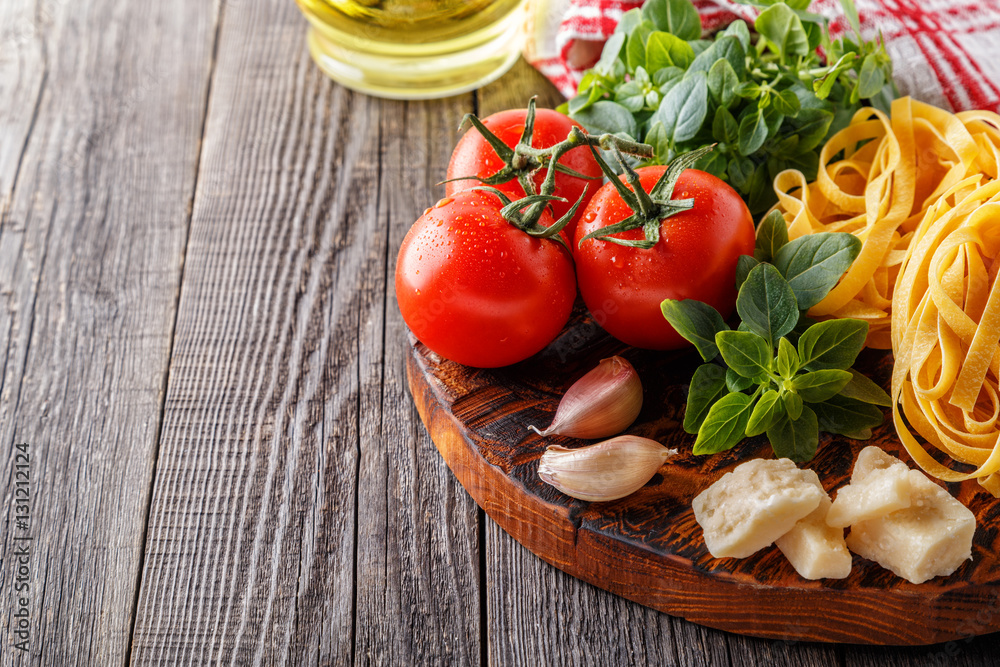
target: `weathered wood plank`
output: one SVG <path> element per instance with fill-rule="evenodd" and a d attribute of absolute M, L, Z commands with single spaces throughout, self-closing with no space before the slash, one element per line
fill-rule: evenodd
<path fill-rule="evenodd" d="M 371 119 L 374 103 L 330 85 L 312 64 L 304 47 L 304 23 L 294 2 L 246 1 L 227 9 L 223 17 L 177 323 L 132 653 L 136 663 L 327 664 L 349 661 L 352 649 L 350 619 L 333 612 L 351 605 L 358 397 L 357 322 L 370 316 L 358 293 L 366 256 L 354 250 L 375 209 L 378 127 Z"/>
<path fill-rule="evenodd" d="M 449 142 L 443 139 L 471 107 L 469 95 L 446 102 L 407 105 L 353 94 L 324 79 L 305 52 L 305 25 L 294 4 L 245 1 L 223 19 L 172 359 L 134 643 L 135 662 L 269 664 L 450 664 L 478 658 L 479 607 L 474 505 L 451 479 L 414 414 L 403 377 L 404 332 L 394 304 L 387 303 L 396 249 L 409 223 L 433 200 L 433 184 L 443 173 Z"/>
<path fill-rule="evenodd" d="M 12 446 L 23 441 L 30 447 L 30 650 L 27 663 L 120 665 L 126 661 L 155 458 L 157 435 L 209 77 L 217 11 L 213 4 L 186 2 L 146 6 L 121 0 L 85 2 L 5 2 L 0 9 L 0 376 L 0 477 L 11 481 Z M 3 490 L 6 525 L 0 544 L 0 583 L 6 600 L 12 601 L 12 537 L 22 532 L 13 521 L 12 483 Z M 1 664 L 15 657 L 8 621 L 13 607 L 6 604 Z"/>
<path fill-rule="evenodd" d="M 389 229 L 386 270 L 389 298 L 385 306 L 384 380 L 380 407 L 362 400 L 362 421 L 364 432 L 358 481 L 358 515 L 356 665 L 470 665 L 480 660 L 480 587 L 476 505 L 451 476 L 419 420 L 408 392 L 405 373 L 406 330 L 396 304 L 392 282 L 397 250 L 411 223 L 443 194 L 442 181 L 461 117 L 472 109 L 471 95 L 435 102 L 383 103 L 379 224 Z"/>

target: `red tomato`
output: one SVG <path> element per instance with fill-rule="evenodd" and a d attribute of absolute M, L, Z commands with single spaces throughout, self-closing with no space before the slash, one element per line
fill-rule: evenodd
<path fill-rule="evenodd" d="M 690 345 L 666 321 L 659 307 L 663 299 L 694 299 L 713 305 L 725 318 L 731 314 L 736 300 L 735 273 L 738 256 L 754 252 L 755 231 L 751 214 L 738 194 L 723 181 L 702 171 L 687 168 L 678 178 L 672 199 L 694 198 L 694 207 L 661 221 L 660 241 L 648 250 L 623 246 L 600 239 L 589 239 L 574 251 L 579 289 L 592 315 L 612 335 L 630 345 L 650 349 L 674 349 Z M 575 246 L 589 233 L 627 218 L 633 213 L 610 183 L 595 194 L 577 228 Z M 649 191 L 666 168 L 662 165 L 637 169 L 642 187 Z M 640 228 L 618 234 L 614 238 L 639 240 L 645 237 Z"/>
<path fill-rule="evenodd" d="M 445 358 L 474 367 L 498 367 L 521 361 L 540 351 L 555 338 L 568 320 L 576 294 L 575 277 L 570 253 L 554 240 L 533 238 L 500 216 L 501 201 L 492 193 L 468 190 L 440 201 L 416 221 L 402 242 L 396 263 L 395 288 L 400 311 L 413 334 L 429 348 Z M 547 212 L 540 223 L 545 227 L 554 223 Z"/>
<path fill-rule="evenodd" d="M 577 172 L 593 178 L 585 179 L 560 172 L 556 174 L 554 195 L 565 198 L 566 202 L 552 201 L 554 219 L 560 219 L 583 194 L 584 199 L 572 221 L 564 228 L 568 238 L 573 238 L 574 227 L 587 203 L 602 183 L 602 173 L 589 148 L 584 146 L 568 151 L 558 162 Z M 446 179 L 468 176 L 489 177 L 501 170 L 506 164 L 481 134 L 474 128 L 466 132 L 454 149 L 447 171 Z M 564 115 L 551 109 L 536 109 L 532 145 L 536 148 L 547 148 L 566 139 L 572 127 L 583 127 Z M 523 109 L 496 112 L 483 120 L 483 124 L 507 145 L 513 148 L 520 139 L 527 111 Z M 516 178 L 494 187 L 516 200 L 526 195 Z M 469 179 L 446 183 L 446 195 L 450 196 L 457 192 L 480 186 L 479 180 Z M 533 177 L 538 192 L 546 173 L 546 169 L 539 169 Z"/>

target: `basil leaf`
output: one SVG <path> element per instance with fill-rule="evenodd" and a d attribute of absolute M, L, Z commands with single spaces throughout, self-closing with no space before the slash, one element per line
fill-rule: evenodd
<path fill-rule="evenodd" d="M 644 20 L 643 12 L 639 8 L 635 8 L 624 13 L 621 18 L 616 28 L 615 32 L 621 32 L 628 35 L 635 31 Z"/>
<path fill-rule="evenodd" d="M 756 215 L 771 207 L 776 199 L 772 186 L 773 179 L 768 174 L 767 164 L 759 164 L 754 170 L 749 186 L 746 199 L 752 214 Z"/>
<path fill-rule="evenodd" d="M 839 396 L 852 399 L 877 406 L 892 407 L 891 399 L 884 389 L 867 377 L 851 367 L 848 371 L 853 375 L 851 379 L 840 392 Z"/>
<path fill-rule="evenodd" d="M 815 403 L 824 401 L 838 394 L 841 390 L 851 379 L 851 374 L 847 371 L 835 369 L 826 369 L 797 375 L 791 379 L 791 386 L 804 402 Z"/>
<path fill-rule="evenodd" d="M 643 142 L 653 147 L 655 156 L 661 161 L 665 162 L 669 159 L 670 145 L 670 138 L 661 122 L 656 121 L 651 126 L 643 140 Z"/>
<path fill-rule="evenodd" d="M 802 398 L 796 393 L 791 391 L 783 394 L 782 397 L 785 409 L 790 419 L 794 420 L 799 418 L 804 408 Z"/>
<path fill-rule="evenodd" d="M 794 346 L 789 342 L 787 338 L 783 337 L 779 340 L 778 351 L 776 359 L 776 369 L 782 379 L 792 379 L 800 367 L 800 363 L 799 356 Z"/>
<path fill-rule="evenodd" d="M 805 56 L 809 54 L 809 40 L 800 18 L 793 10 L 783 3 L 778 3 L 764 10 L 758 17 L 754 25 L 758 33 L 765 37 L 776 54 L 783 59 L 789 56 Z"/>
<path fill-rule="evenodd" d="M 653 72 L 661 68 L 672 67 L 687 69 L 695 57 L 693 50 L 687 42 L 668 32 L 655 32 L 650 34 L 646 44 L 646 68 Z"/>
<path fill-rule="evenodd" d="M 730 329 L 719 313 L 711 306 L 702 302 L 690 299 L 680 300 L 665 299 L 661 304 L 661 313 L 678 334 L 693 344 L 705 361 L 710 361 L 718 355 L 719 351 L 715 341 L 718 333 Z"/>
<path fill-rule="evenodd" d="M 728 170 L 730 177 L 730 181 L 737 190 L 744 193 L 748 192 L 754 171 L 754 163 L 746 157 L 740 156 L 735 156 L 730 160 Z"/>
<path fill-rule="evenodd" d="M 716 344 L 726 364 L 735 372 L 745 378 L 756 379 L 765 376 L 769 371 L 770 362 L 773 357 L 771 343 L 756 333 L 735 331 L 719 331 L 715 337 Z"/>
<path fill-rule="evenodd" d="M 824 142 L 834 117 L 832 112 L 818 109 L 804 109 L 797 114 L 795 131 L 798 138 L 797 149 L 803 153 L 813 150 Z M 816 162 L 816 155 L 811 155 L 812 160 Z"/>
<path fill-rule="evenodd" d="M 809 370 L 836 369 L 846 370 L 852 366 L 864 345 L 868 330 L 868 324 L 861 320 L 845 318 L 817 322 L 804 331 L 798 340 L 798 351 L 801 365 Z"/>
<path fill-rule="evenodd" d="M 735 20 L 727 26 L 725 30 L 721 31 L 719 35 L 734 37 L 739 41 L 745 52 L 749 50 L 750 46 L 750 33 L 746 23 L 741 20 Z"/>
<path fill-rule="evenodd" d="M 878 65 L 877 59 L 877 55 L 873 53 L 865 56 L 858 78 L 857 91 L 859 97 L 865 99 L 873 97 L 879 93 L 886 82 L 885 73 L 882 68 Z"/>
<path fill-rule="evenodd" d="M 859 401 L 841 396 L 836 396 L 826 401 L 812 406 L 817 416 L 820 430 L 826 432 L 843 435 L 857 439 L 867 439 L 870 435 L 870 429 L 880 425 L 883 421 L 883 413 L 879 408 Z"/>
<path fill-rule="evenodd" d="M 703 364 L 696 369 L 690 383 L 683 427 L 687 433 L 694 434 L 698 432 L 711 406 L 728 391 L 725 379 L 726 369 L 716 364 Z"/>
<path fill-rule="evenodd" d="M 785 116 L 795 115 L 800 109 L 800 103 L 798 98 L 792 90 L 783 90 L 778 95 L 774 96 L 773 101 L 775 111 Z"/>
<path fill-rule="evenodd" d="M 696 162 L 694 168 L 704 171 L 724 180 L 726 169 L 728 162 L 726 158 L 720 153 L 713 151 L 704 156 Z"/>
<path fill-rule="evenodd" d="M 682 79 L 684 72 L 681 68 L 670 66 L 654 72 L 653 77 L 654 84 L 658 86 L 661 94 L 665 94 L 677 83 Z"/>
<path fill-rule="evenodd" d="M 630 71 L 634 71 L 639 67 L 644 67 L 646 64 L 646 50 L 644 38 L 640 27 L 631 33 L 628 38 L 625 49 L 627 66 Z"/>
<path fill-rule="evenodd" d="M 730 449 L 744 438 L 746 428 L 753 406 L 753 399 L 744 393 L 730 393 L 713 404 L 699 430 L 693 449 L 694 455 L 713 454 Z"/>
<path fill-rule="evenodd" d="M 850 266 L 861 251 L 861 241 L 851 233 L 821 233 L 806 235 L 788 243 L 777 252 L 774 259 L 774 264 L 786 279 L 795 293 L 799 309 L 807 310 L 821 301 L 837 283 L 842 275 Z"/>
<path fill-rule="evenodd" d="M 756 383 L 753 379 L 744 377 L 730 368 L 726 370 L 726 374 L 725 379 L 727 388 L 731 392 L 742 392 L 754 385 Z"/>
<path fill-rule="evenodd" d="M 716 108 L 712 129 L 713 137 L 716 141 L 729 144 L 738 140 L 738 125 L 733 114 L 726 108 L 721 106 Z M 717 153 L 712 153 L 721 156 L 723 155 Z"/>
<path fill-rule="evenodd" d="M 754 407 L 749 418 L 745 434 L 750 437 L 762 434 L 784 415 L 784 408 L 777 391 L 770 389 L 763 394 Z"/>
<path fill-rule="evenodd" d="M 708 82 L 709 90 L 716 101 L 723 107 L 728 107 L 734 97 L 734 91 L 739 82 L 738 78 L 733 68 L 727 60 L 721 59 L 711 66 L 708 75 Z"/>
<path fill-rule="evenodd" d="M 667 92 L 653 119 L 661 121 L 676 143 L 692 139 L 701 128 L 708 113 L 708 91 L 707 78 L 702 72 L 685 78 Z"/>
<path fill-rule="evenodd" d="M 766 340 L 773 348 L 780 338 L 792 330 L 798 320 L 799 314 L 794 294 L 788 284 L 775 267 L 769 264 L 761 264 L 750 271 L 737 296 L 736 308 L 740 316 L 749 329 Z"/>
<path fill-rule="evenodd" d="M 783 216 L 778 210 L 770 212 L 759 224 L 756 233 L 756 239 L 754 257 L 761 262 L 771 262 L 779 249 L 788 243 L 788 237 L 787 224 Z"/>
<path fill-rule="evenodd" d="M 669 32 L 683 40 L 696 40 L 701 36 L 702 28 L 700 17 L 693 4 L 688 0 L 647 0 L 642 7 L 642 13 L 645 19 L 655 24 L 658 29 Z"/>
<path fill-rule="evenodd" d="M 627 37 L 625 33 L 616 31 L 605 43 L 600 58 L 593 69 L 606 75 L 610 75 L 613 70 L 614 64 L 618 60 Z"/>
<path fill-rule="evenodd" d="M 777 420 L 766 432 L 774 452 L 777 456 L 790 459 L 798 463 L 807 462 L 813 458 L 817 449 L 819 432 L 817 416 L 809 407 L 803 407 L 801 415 L 792 421 L 786 414 Z"/>
<path fill-rule="evenodd" d="M 739 290 L 742 286 L 749 274 L 751 270 L 761 263 L 753 257 L 748 255 L 740 255 L 737 261 L 736 272 L 736 289 Z"/>
<path fill-rule="evenodd" d="M 693 72 L 701 71 L 707 73 L 718 60 L 726 60 L 732 67 L 738 78 L 741 79 L 746 76 L 746 51 L 737 38 L 721 35 L 709 47 L 699 54 L 691 64 L 689 70 Z"/>
<path fill-rule="evenodd" d="M 634 115 L 625 107 L 610 100 L 600 100 L 573 116 L 573 119 L 580 123 L 590 134 L 602 134 L 606 133 L 615 134 L 624 133 L 633 138 L 637 135 L 637 126 Z"/>
<path fill-rule="evenodd" d="M 616 89 L 615 94 L 615 101 L 633 113 L 640 111 L 644 107 L 645 101 L 645 93 L 642 85 L 637 81 L 633 80 L 625 83 Z"/>
<path fill-rule="evenodd" d="M 739 125 L 738 148 L 740 154 L 746 156 L 755 152 L 762 147 L 768 135 L 768 129 L 763 112 L 761 109 L 745 114 L 742 118 Z"/>

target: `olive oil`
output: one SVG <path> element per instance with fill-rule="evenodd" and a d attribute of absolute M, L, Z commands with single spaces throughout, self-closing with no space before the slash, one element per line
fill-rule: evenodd
<path fill-rule="evenodd" d="M 410 99 L 439 97 L 471 89 L 501 75 L 517 58 L 523 42 L 524 0 L 297 0 L 310 23 L 309 44 L 314 60 L 331 77 L 352 88 L 380 96 Z"/>

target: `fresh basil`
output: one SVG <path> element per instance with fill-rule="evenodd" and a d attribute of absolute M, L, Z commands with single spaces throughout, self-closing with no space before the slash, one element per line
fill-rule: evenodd
<path fill-rule="evenodd" d="M 755 405 L 749 418 L 745 434 L 749 437 L 759 435 L 767 431 L 778 419 L 783 417 L 784 412 L 779 393 L 773 389 L 768 389 L 761 397 Z"/>
<path fill-rule="evenodd" d="M 725 379 L 727 388 L 731 392 L 741 392 L 747 390 L 755 384 L 754 379 L 746 377 L 733 370 L 732 368 L 727 368 Z"/>
<path fill-rule="evenodd" d="M 883 109 L 896 93 L 892 80 L 892 64 L 881 40 L 866 41 L 856 32 L 832 39 L 825 18 L 807 11 L 809 0 L 737 0 L 760 10 L 752 35 L 745 21 L 737 20 L 703 40 L 700 19 L 692 0 L 647 0 L 641 8 L 625 12 L 596 65 L 584 73 L 577 95 L 561 108 L 589 129 L 622 133 L 656 147 L 652 164 L 668 164 L 674 156 L 717 141 L 717 153 L 704 163 L 740 192 L 755 214 L 763 212 L 776 201 L 769 179 L 778 168 L 798 168 L 811 178 L 817 170 L 819 146 L 865 103 Z M 840 0 L 849 23 L 853 26 L 858 15 L 852 0 Z M 617 104 L 620 109 L 591 111 L 600 101 Z M 638 83 L 642 69 L 652 85 Z M 611 130 L 608 121 L 618 118 L 622 123 Z M 623 121 L 621 110 L 633 116 L 631 122 Z"/>
<path fill-rule="evenodd" d="M 693 454 L 713 454 L 730 449 L 745 437 L 746 428 L 753 406 L 751 397 L 742 393 L 730 393 L 713 404 L 699 430 L 693 449 Z"/>
<path fill-rule="evenodd" d="M 789 342 L 787 338 L 783 337 L 779 340 L 778 353 L 776 359 L 775 368 L 782 379 L 791 379 L 800 368 L 800 359 L 795 347 Z"/>
<path fill-rule="evenodd" d="M 796 462 L 806 462 L 812 459 L 817 449 L 819 430 L 817 416 L 815 412 L 807 406 L 802 406 L 801 415 L 793 419 L 788 415 L 777 419 L 774 423 L 766 432 L 776 456 L 790 459 Z"/>
<path fill-rule="evenodd" d="M 712 307 L 702 302 L 688 299 L 679 301 L 667 299 L 661 303 L 661 311 L 668 322 L 676 332 L 695 346 L 704 361 L 710 361 L 718 356 L 719 352 L 716 342 L 717 333 L 730 329 L 719 313 Z"/>
<path fill-rule="evenodd" d="M 736 287 L 738 291 L 745 282 L 750 272 L 761 263 L 753 257 L 748 255 L 742 255 L 737 259 L 736 272 Z"/>
<path fill-rule="evenodd" d="M 837 283 L 844 272 L 848 269 L 860 252 L 862 243 L 858 237 L 848 233 L 817 233 L 800 237 L 782 246 L 774 256 L 774 265 L 786 279 L 794 292 L 800 309 L 807 310 L 821 301 Z"/>
<path fill-rule="evenodd" d="M 837 319 L 819 322 L 806 329 L 798 340 L 798 352 L 801 365 L 809 370 L 838 369 L 845 370 L 853 365 L 864 344 L 868 331 L 868 323 L 854 319 Z"/>
<path fill-rule="evenodd" d="M 683 427 L 686 432 L 693 434 L 697 433 L 711 406 L 720 398 L 727 393 L 727 389 L 725 377 L 726 369 L 721 366 L 709 363 L 699 366 L 694 373 L 689 388 L 687 405 L 683 423 Z"/>
<path fill-rule="evenodd" d="M 660 30 L 671 33 L 683 40 L 698 40 L 701 36 L 702 28 L 699 14 L 689 0 L 647 0 L 642 8 L 642 14 L 645 19 L 650 21 Z"/>
<path fill-rule="evenodd" d="M 791 381 L 791 387 L 806 403 L 815 403 L 824 401 L 836 395 L 851 380 L 851 374 L 846 371 L 833 369 L 814 371 L 795 376 Z"/>
<path fill-rule="evenodd" d="M 785 221 L 779 212 L 763 218 L 756 231 L 755 256 L 739 256 L 736 268 L 736 309 L 741 321 L 734 331 L 710 305 L 691 300 L 665 300 L 660 304 L 664 316 L 677 332 L 694 345 L 704 360 L 714 362 L 700 366 L 692 379 L 684 422 L 685 431 L 697 434 L 694 453 L 705 454 L 728 450 L 743 438 L 766 434 L 776 455 L 806 462 L 815 454 L 821 430 L 853 438 L 869 438 L 873 427 L 883 422 L 882 409 L 892 402 L 880 386 L 851 368 L 864 346 L 869 324 L 856 319 L 812 320 L 805 310 L 828 293 L 857 256 L 856 238 L 848 234 L 821 234 L 789 241 Z"/>
<path fill-rule="evenodd" d="M 754 256 L 759 262 L 772 262 L 775 255 L 789 240 L 786 221 L 779 211 L 775 210 L 769 213 L 757 226 Z"/>
<path fill-rule="evenodd" d="M 858 439 L 866 439 L 871 436 L 871 428 L 878 426 L 883 422 L 883 413 L 878 407 L 858 400 L 839 395 L 825 401 L 811 406 L 817 416 L 820 430 Z"/>
<path fill-rule="evenodd" d="M 769 372 L 770 361 L 773 357 L 772 349 L 768 341 L 755 333 L 735 331 L 721 331 L 716 334 L 716 343 L 723 359 L 730 369 L 741 376 L 752 380 L 761 378 Z"/>
<path fill-rule="evenodd" d="M 769 264 L 761 264 L 750 271 L 737 296 L 736 308 L 743 321 L 751 330 L 765 339 L 772 347 L 776 345 L 779 338 L 790 332 L 798 320 L 799 313 L 794 292 L 776 268 Z"/>
<path fill-rule="evenodd" d="M 851 381 L 846 384 L 840 392 L 841 397 L 854 399 L 870 405 L 891 407 L 892 403 L 890 396 L 878 385 L 866 376 L 851 368 L 849 372 L 853 375 Z"/>

